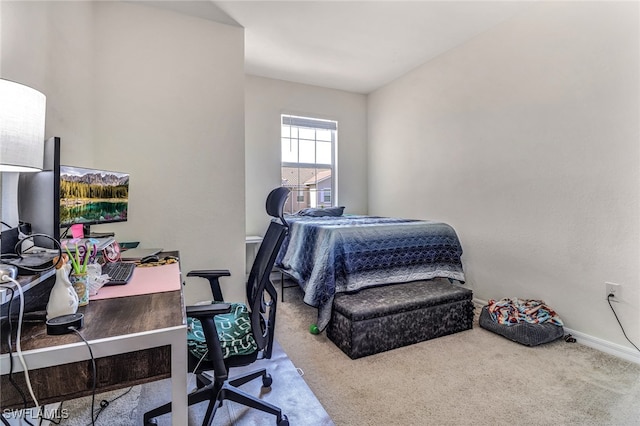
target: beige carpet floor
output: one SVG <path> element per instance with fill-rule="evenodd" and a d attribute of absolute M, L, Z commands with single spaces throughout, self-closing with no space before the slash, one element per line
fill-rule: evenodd
<path fill-rule="evenodd" d="M 614 357 L 577 343 L 568 343 L 563 340 L 532 348 L 515 343 L 479 327 L 476 320 L 471 330 L 355 360 L 351 360 L 326 337 L 325 333 L 314 335 L 309 333 L 309 325 L 315 322 L 316 310 L 304 304 L 298 288 L 285 289 L 285 303 L 279 303 L 276 337 L 295 366 L 304 371 L 304 379 L 336 424 L 345 426 L 386 425 L 604 425 L 627 426 L 640 425 L 640 366 Z"/>

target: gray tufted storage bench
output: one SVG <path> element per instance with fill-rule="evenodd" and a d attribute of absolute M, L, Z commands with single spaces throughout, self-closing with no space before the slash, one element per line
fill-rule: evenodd
<path fill-rule="evenodd" d="M 364 289 L 356 293 L 341 293 L 335 295 L 331 320 L 327 329 L 327 335 L 341 350 L 354 359 L 462 331 L 471 329 L 474 316 L 474 309 L 471 290 L 455 285 L 443 280 L 436 280 L 387 285 Z"/>

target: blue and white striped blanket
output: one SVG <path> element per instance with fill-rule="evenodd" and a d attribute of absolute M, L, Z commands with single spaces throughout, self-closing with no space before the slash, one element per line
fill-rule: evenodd
<path fill-rule="evenodd" d="M 462 249 L 455 230 L 447 224 L 438 222 L 365 216 L 319 217 L 288 216 L 286 220 L 290 225 L 289 236 L 285 239 L 275 264 L 297 280 L 305 293 L 304 302 L 318 308 L 318 329 L 323 330 L 329 322 L 334 295 L 341 292 L 351 292 L 375 285 L 399 283 L 443 277 L 465 282 L 461 261 Z"/>

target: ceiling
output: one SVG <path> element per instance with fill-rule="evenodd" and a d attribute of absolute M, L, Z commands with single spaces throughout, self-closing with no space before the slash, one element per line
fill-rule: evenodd
<path fill-rule="evenodd" d="M 524 11 L 532 3 L 525 1 L 316 1 L 311 0 L 285 1 L 184 1 L 144 1 L 143 3 L 227 24 L 243 26 L 245 30 L 245 72 L 249 74 L 366 94 L 392 81 L 416 67 L 461 44 Z"/>

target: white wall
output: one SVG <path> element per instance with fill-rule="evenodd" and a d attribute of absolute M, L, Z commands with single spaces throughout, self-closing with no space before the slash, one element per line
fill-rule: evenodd
<path fill-rule="evenodd" d="M 606 341 L 629 347 L 606 301 L 604 281 L 622 283 L 622 302 L 614 305 L 630 339 L 640 343 L 640 208 L 639 81 L 638 2 L 543 2 L 523 14 L 438 57 L 369 96 L 369 214 L 438 219 L 452 224 L 461 238 L 466 277 L 477 299 L 512 297 L 543 299 L 559 313 L 569 328 Z"/>
<path fill-rule="evenodd" d="M 119 2 L 2 2 L 2 76 L 36 87 L 47 95 L 47 136 L 62 137 L 62 164 L 92 166 L 129 172 L 131 176 L 129 222 L 97 227 L 96 231 L 113 230 L 120 241 L 140 240 L 145 245 L 180 250 L 183 272 L 197 268 L 229 268 L 233 276 L 223 282 L 224 290 L 228 300 L 244 300 L 244 37 L 242 29 L 150 7 Z M 210 297 L 207 282 L 191 279 L 185 290 L 187 303 Z"/>
<path fill-rule="evenodd" d="M 46 136 L 62 136 L 62 158 L 72 163 L 83 161 L 90 166 L 94 156 L 93 148 L 92 113 L 93 104 L 92 89 L 92 69 L 93 55 L 92 46 L 93 32 L 91 28 L 93 11 L 92 2 L 24 2 L 3 0 L 1 44 L 2 67 L 0 71 L 3 77 L 31 86 L 44 93 L 47 98 Z"/>
<path fill-rule="evenodd" d="M 254 76 L 247 76 L 245 82 L 246 160 L 246 196 L 247 230 L 248 235 L 263 235 L 268 218 L 265 212 L 265 199 L 269 191 L 281 183 L 281 165 L 280 140 L 281 136 L 280 115 L 285 113 L 329 119 L 338 121 L 338 204 L 346 206 L 345 213 L 367 213 L 366 114 L 366 99 L 364 95 Z"/>

